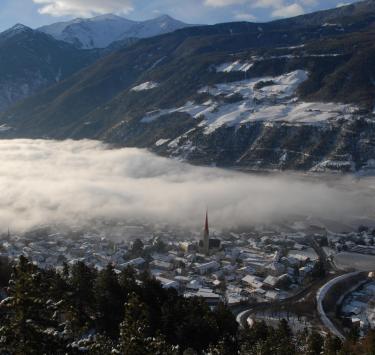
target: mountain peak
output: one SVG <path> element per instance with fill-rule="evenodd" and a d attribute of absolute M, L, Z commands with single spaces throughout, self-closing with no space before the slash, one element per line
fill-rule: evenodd
<path fill-rule="evenodd" d="M 17 31 L 27 31 L 32 29 L 20 23 L 17 23 L 17 24 L 10 28 L 10 30 Z"/>
<path fill-rule="evenodd" d="M 155 18 L 155 20 L 169 20 L 178 21 L 169 15 L 167 14 L 163 14 Z"/>
<path fill-rule="evenodd" d="M 32 33 L 33 31 L 31 28 L 22 24 L 19 23 L 17 24 L 5 31 L 1 33 L 1 35 L 12 36 L 22 33 Z"/>
<path fill-rule="evenodd" d="M 113 42 L 125 40 L 131 38 L 144 38 L 156 36 L 177 30 L 189 26 L 186 24 L 177 20 L 166 14 L 163 14 L 156 18 L 145 21 L 133 21 L 117 15 L 109 13 L 87 19 L 78 19 L 68 22 L 61 22 L 39 28 L 38 30 L 53 36 L 55 38 L 72 44 L 81 49 L 104 48 L 112 44 Z"/>
<path fill-rule="evenodd" d="M 109 20 L 113 21 L 122 20 L 126 20 L 125 18 L 112 13 L 108 13 L 108 14 L 99 15 L 89 19 L 87 20 L 94 21 L 104 21 Z"/>

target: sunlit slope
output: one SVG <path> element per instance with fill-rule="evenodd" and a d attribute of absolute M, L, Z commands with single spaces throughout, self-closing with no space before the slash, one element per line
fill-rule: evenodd
<path fill-rule="evenodd" d="M 373 1 L 333 10 L 265 24 L 233 23 L 184 29 L 167 35 L 144 40 L 105 57 L 93 65 L 40 94 L 21 103 L 0 117 L 0 122 L 8 127 L 5 135 L 21 137 L 84 138 L 98 138 L 126 146 L 146 147 L 168 156 L 176 156 L 197 163 L 256 168 L 353 171 L 369 165 L 374 157 L 372 112 L 375 100 L 374 80 L 375 30 L 372 24 L 375 18 Z"/>

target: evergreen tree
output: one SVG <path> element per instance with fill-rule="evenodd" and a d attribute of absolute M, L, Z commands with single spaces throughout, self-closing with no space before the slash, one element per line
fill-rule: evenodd
<path fill-rule="evenodd" d="M 323 351 L 324 355 L 338 355 L 342 347 L 342 343 L 339 338 L 332 336 L 333 335 L 328 334 L 324 340 L 324 349 Z"/>
<path fill-rule="evenodd" d="M 323 349 L 324 340 L 323 338 L 317 331 L 313 330 L 309 335 L 307 339 L 307 350 L 306 354 L 309 355 L 319 355 L 322 353 Z"/>
<path fill-rule="evenodd" d="M 94 292 L 96 311 L 96 318 L 98 330 L 105 333 L 113 339 L 118 338 L 119 326 L 124 317 L 124 299 L 120 285 L 116 274 L 115 274 L 113 266 L 108 265 L 107 268 L 99 272 L 94 284 Z"/>
<path fill-rule="evenodd" d="M 123 322 L 120 326 L 120 334 L 119 351 L 124 355 L 171 355 L 178 354 L 178 348 L 167 344 L 163 337 L 159 335 L 153 335 L 150 328 L 148 308 L 146 304 L 141 302 L 138 296 L 132 295 L 125 307 L 125 318 Z"/>
<path fill-rule="evenodd" d="M 136 239 L 133 243 L 130 252 L 132 257 L 134 258 L 141 257 L 143 254 L 144 245 L 142 241 L 140 239 Z"/>
<path fill-rule="evenodd" d="M 96 275 L 97 274 L 95 270 L 87 266 L 82 262 L 78 262 L 72 266 L 71 271 L 71 275 L 69 279 L 69 284 L 72 290 L 72 300 L 71 298 L 72 306 L 72 312 L 75 312 L 75 319 L 79 325 L 84 325 L 90 322 L 90 314 L 94 313 L 93 307 L 95 298 L 93 290 L 95 281 Z"/>
<path fill-rule="evenodd" d="M 292 355 L 296 353 L 296 348 L 294 340 L 292 331 L 288 323 L 285 319 L 282 319 L 279 324 L 274 334 L 274 341 L 276 345 L 277 343 L 277 354 L 282 355 Z"/>
<path fill-rule="evenodd" d="M 53 351 L 58 354 L 62 346 L 60 340 L 45 330 L 49 326 L 54 325 L 51 313 L 46 305 L 46 297 L 48 293 L 43 292 L 44 289 L 49 290 L 46 280 L 36 266 L 31 263 L 21 255 L 18 265 L 14 269 L 9 285 L 9 297 L 1 303 L 1 307 L 4 314 L 1 320 L 2 326 L 0 329 L 0 347 L 2 351 L 17 355 L 20 354 L 38 354 Z"/>

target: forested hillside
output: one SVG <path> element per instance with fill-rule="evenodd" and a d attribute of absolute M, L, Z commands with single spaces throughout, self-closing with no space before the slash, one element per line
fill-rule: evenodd
<path fill-rule="evenodd" d="M 226 306 L 221 304 L 212 310 L 199 298 L 186 299 L 177 295 L 176 291 L 163 289 L 160 283 L 145 273 L 138 275 L 130 267 L 117 275 L 111 265 L 99 272 L 79 262 L 70 267 L 67 264 L 61 272 L 39 269 L 22 256 L 18 264 L 12 267 L 5 260 L 1 260 L 0 281 L 5 288 L 2 293 L 5 297 L 0 304 L 0 348 L 1 354 L 96 354 L 153 355 L 158 354 L 267 355 L 301 354 L 318 355 L 372 355 L 375 351 L 375 331 L 370 332 L 366 338 L 360 339 L 355 330 L 344 344 L 335 338 L 306 330 L 293 335 L 286 321 L 282 321 L 276 328 L 268 327 L 263 322 L 257 323 L 251 328 L 239 329 L 234 316 Z"/>

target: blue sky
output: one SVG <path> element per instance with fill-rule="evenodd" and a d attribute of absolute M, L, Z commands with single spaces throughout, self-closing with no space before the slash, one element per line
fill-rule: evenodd
<path fill-rule="evenodd" d="M 17 23 L 21 23 L 31 27 L 35 27 L 59 21 L 80 17 L 86 17 L 113 12 L 135 20 L 142 20 L 152 18 L 162 14 L 167 14 L 189 23 L 210 24 L 221 22 L 240 21 L 244 20 L 262 22 L 284 17 L 288 17 L 318 10 L 336 7 L 348 3 L 355 2 L 355 0 L 0 0 L 0 30 L 6 29 Z"/>

